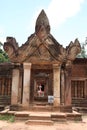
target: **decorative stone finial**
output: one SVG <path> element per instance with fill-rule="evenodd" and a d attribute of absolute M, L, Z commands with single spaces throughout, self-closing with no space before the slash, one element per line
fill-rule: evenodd
<path fill-rule="evenodd" d="M 44 26 L 48 34 L 50 31 L 50 27 L 48 18 L 44 10 L 42 10 L 38 17 L 36 21 L 35 31 L 37 34 L 40 29 L 42 25 L 43 26 Z"/>

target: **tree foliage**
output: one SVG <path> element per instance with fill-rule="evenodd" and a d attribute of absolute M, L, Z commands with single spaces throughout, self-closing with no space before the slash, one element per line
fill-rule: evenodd
<path fill-rule="evenodd" d="M 87 44 L 87 36 L 86 39 L 84 43 L 81 43 L 81 53 L 76 57 L 79 58 L 87 58 L 87 52 L 86 48 Z"/>
<path fill-rule="evenodd" d="M 0 63 L 5 62 L 9 62 L 9 60 L 8 56 L 4 50 L 2 49 L 3 45 L 0 41 Z"/>

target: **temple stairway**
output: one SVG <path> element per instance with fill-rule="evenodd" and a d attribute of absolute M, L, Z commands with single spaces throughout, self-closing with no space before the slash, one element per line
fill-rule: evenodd
<path fill-rule="evenodd" d="M 25 121 L 26 124 L 33 125 L 33 124 L 36 125 L 34 124 L 39 125 L 53 125 L 56 121 L 57 123 L 60 122 L 67 122 L 68 120 L 73 121 L 82 121 L 82 115 L 78 113 L 74 113 L 70 110 L 72 110 L 70 106 L 70 108 L 66 106 L 62 106 L 54 107 L 53 104 L 50 104 L 46 101 L 42 101 L 44 102 L 36 100 L 27 107 L 19 106 L 21 105 L 17 106 L 16 105 L 14 106 L 10 106 L 10 111 L 8 111 L 8 114 L 13 114 L 15 117 L 15 121 Z"/>
<path fill-rule="evenodd" d="M 3 110 L 5 111 L 1 111 L 0 114 L 1 115 L 6 115 L 4 114 L 8 115 L 6 114 L 10 115 L 14 115 L 15 119 L 15 123 L 17 121 L 22 121 L 26 123 L 26 124 L 33 125 L 53 125 L 55 123 L 63 123 L 68 121 L 72 121 L 81 122 L 82 120 L 82 115 L 79 113 L 75 112 L 69 113 L 55 112 L 46 112 L 32 111 L 15 111 Z"/>
<path fill-rule="evenodd" d="M 23 109 L 25 108 L 18 107 L 20 109 L 16 110 L 17 109 L 17 106 L 13 107 L 15 108 L 15 110 L 7 109 L 7 111 L 5 110 L 0 112 L 1 116 L 3 114 L 7 114 L 14 115 L 15 117 L 15 121 L 25 121 L 26 124 L 33 125 L 33 124 L 36 125 L 53 125 L 55 123 L 71 121 L 82 121 L 82 115 L 80 113 L 76 112 L 61 112 L 60 109 L 62 108 L 58 107 L 53 107 L 53 105 L 51 104 L 46 103 L 48 102 L 34 102 L 34 103 L 29 106 L 30 107 Z"/>
<path fill-rule="evenodd" d="M 44 112 L 48 112 L 51 111 L 49 112 L 53 111 L 53 104 L 48 104 L 48 102 L 35 102 L 30 106 L 29 110 L 31 111 Z"/>
<path fill-rule="evenodd" d="M 48 102 L 34 102 L 34 103 L 30 105 L 27 109 L 25 108 L 24 110 L 24 108 L 17 111 L 9 111 L 8 113 L 12 114 L 10 113 L 14 114 L 15 118 L 15 121 L 25 121 L 26 124 L 33 125 L 33 124 L 36 125 L 53 125 L 55 123 L 71 121 L 82 121 L 82 115 L 80 113 L 74 112 L 60 112 L 60 109 L 62 108 L 58 107 L 53 107 L 53 105 L 51 104 L 46 103 Z"/>

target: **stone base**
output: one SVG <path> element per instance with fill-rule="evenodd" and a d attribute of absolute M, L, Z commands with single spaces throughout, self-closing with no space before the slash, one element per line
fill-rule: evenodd
<path fill-rule="evenodd" d="M 62 105 L 53 107 L 55 106 L 52 104 L 46 104 L 42 105 L 32 104 L 28 106 L 23 106 L 20 104 L 21 105 L 16 104 L 18 105 L 11 105 L 10 108 L 11 111 L 24 111 L 22 110 L 29 111 L 39 111 L 37 112 L 42 111 L 43 111 L 47 112 L 45 111 L 50 112 L 48 111 L 53 112 L 67 112 L 72 113 L 72 106 L 64 106 Z"/>
<path fill-rule="evenodd" d="M 60 104 L 60 98 L 54 98 L 54 102 L 53 103 L 54 107 L 58 107 Z"/>
<path fill-rule="evenodd" d="M 10 105 L 10 110 L 13 111 L 21 111 L 22 110 L 22 106 L 17 104 L 13 105 Z"/>
<path fill-rule="evenodd" d="M 69 106 L 60 106 L 60 112 L 67 112 L 72 113 L 72 106 L 71 105 Z"/>

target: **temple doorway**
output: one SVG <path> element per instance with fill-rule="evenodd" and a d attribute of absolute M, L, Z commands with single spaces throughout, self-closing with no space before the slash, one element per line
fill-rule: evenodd
<path fill-rule="evenodd" d="M 47 101 L 48 97 L 48 77 L 42 76 L 44 77 L 36 77 L 34 81 L 34 101 Z"/>
<path fill-rule="evenodd" d="M 30 92 L 30 99 L 32 105 L 32 103 L 35 104 L 39 103 L 37 104 L 43 103 L 45 104 L 46 103 L 47 105 L 48 101 L 48 97 L 49 95 L 53 95 L 53 73 L 52 66 L 50 65 L 39 65 L 41 66 L 37 65 L 32 65 L 31 75 L 31 79 Z"/>

